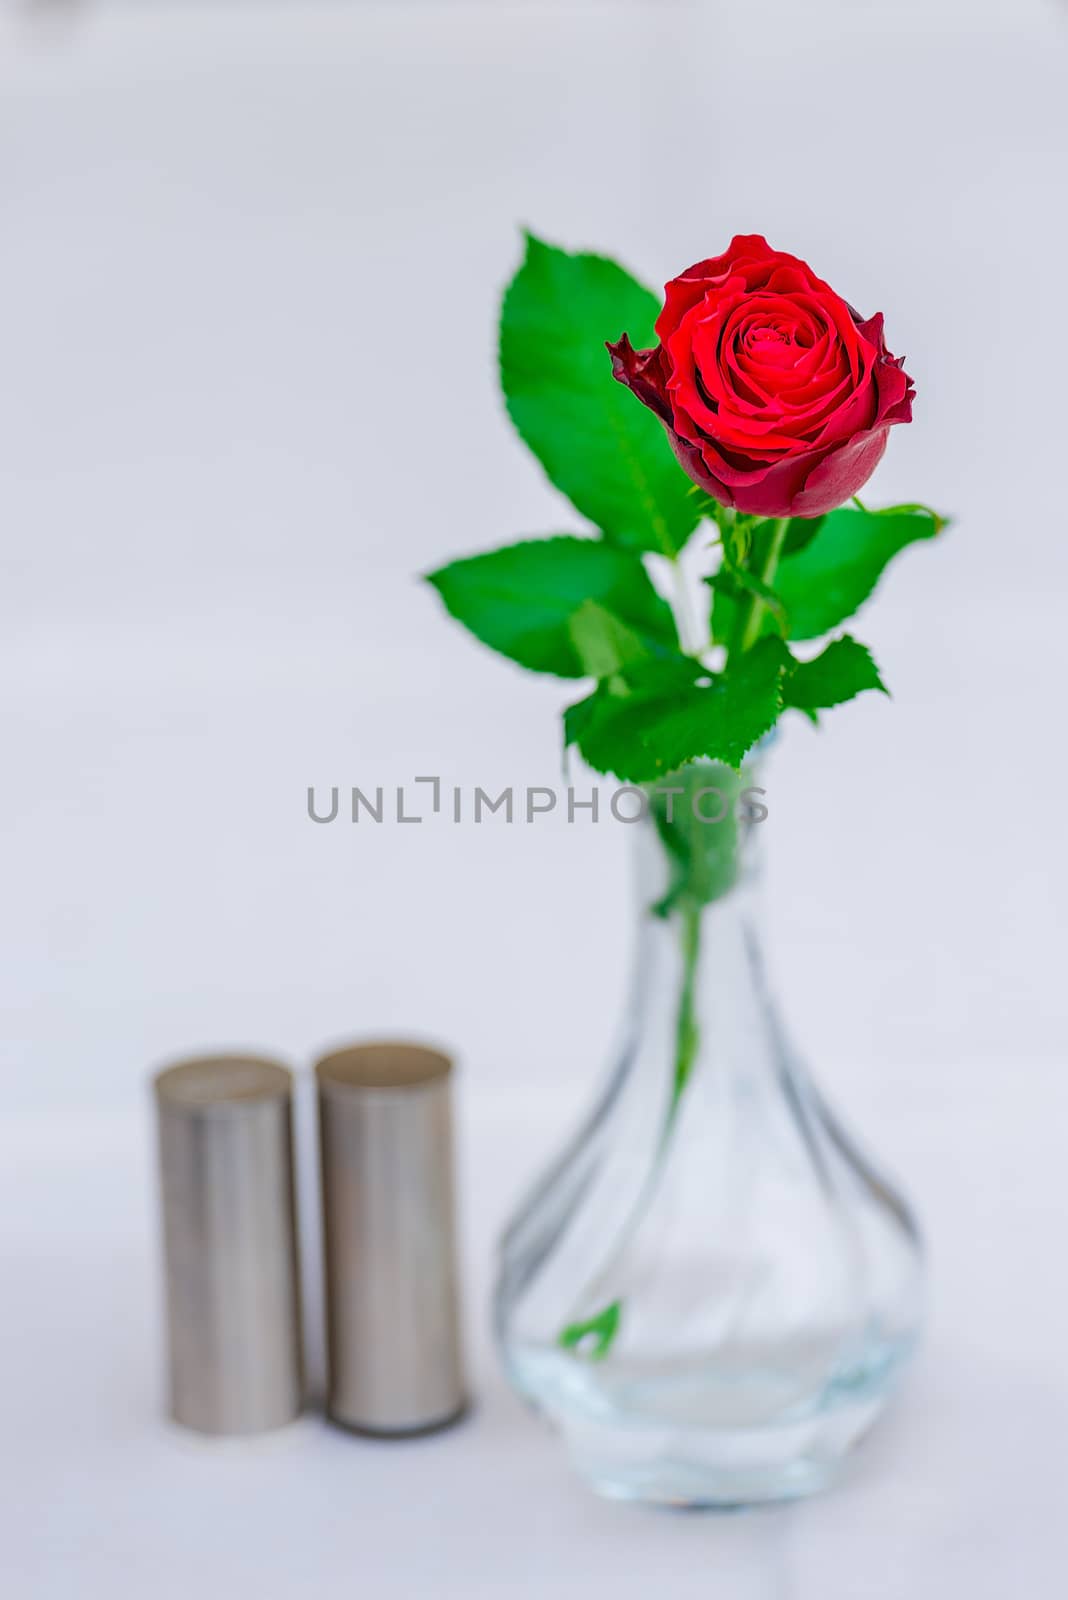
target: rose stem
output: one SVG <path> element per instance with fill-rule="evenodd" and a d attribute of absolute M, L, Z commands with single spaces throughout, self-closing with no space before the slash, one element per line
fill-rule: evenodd
<path fill-rule="evenodd" d="M 769 586 L 776 572 L 789 521 L 789 516 L 772 520 L 768 530 L 767 542 L 763 559 L 754 575 Z M 736 637 L 736 646 L 740 654 L 748 649 L 757 641 L 766 604 L 758 595 L 751 595 L 747 608 L 742 614 L 743 618 L 740 629 Z"/>

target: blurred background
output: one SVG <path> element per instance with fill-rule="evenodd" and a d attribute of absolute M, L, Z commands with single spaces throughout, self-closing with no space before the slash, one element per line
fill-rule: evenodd
<path fill-rule="evenodd" d="M 1068 8 L 1052 0 L 695 3 L 67 4 L 0 10 L 0 749 L 0 1054 L 5 1082 L 0 1240 L 14 1308 L 5 1472 L 19 1595 L 110 1594 L 117 1574 L 166 1596 L 205 1581 L 162 1498 L 188 1496 L 219 1572 L 281 1597 L 344 1558 L 336 1516 L 424 1495 L 421 1528 L 464 1593 L 579 1594 L 618 1538 L 618 1595 L 677 1569 L 677 1594 L 705 1594 L 710 1561 L 735 1596 L 1002 1596 L 1010 1579 L 1046 1593 L 1064 1553 L 1054 1489 L 1068 1407 L 1063 1068 L 1068 1038 L 1062 639 L 1068 564 L 1062 474 Z M 496 1378 L 483 1325 L 491 1240 L 523 1186 L 591 1093 L 622 1007 L 631 928 L 628 829 L 618 825 L 312 825 L 307 787 L 394 785 L 428 773 L 470 789 L 560 782 L 557 713 L 569 689 L 510 668 L 452 625 L 417 575 L 451 556 L 580 525 L 509 429 L 495 386 L 498 294 L 518 262 L 521 224 L 560 244 L 613 253 L 654 286 L 745 230 L 803 257 L 865 313 L 879 309 L 918 386 L 914 427 L 896 431 L 867 501 L 923 500 L 956 518 L 948 534 L 901 557 L 861 619 L 893 700 L 864 699 L 782 739 L 768 774 L 768 924 L 777 982 L 791 1030 L 836 1104 L 905 1180 L 932 1234 L 933 1334 L 909 1396 L 852 1487 L 813 1508 L 701 1533 L 588 1504 Z M 246 1490 L 292 1495 L 293 1462 L 276 1454 L 210 1468 L 158 1429 L 154 1216 L 145 1075 L 165 1057 L 221 1045 L 256 1047 L 301 1063 L 338 1038 L 396 1032 L 441 1040 L 458 1051 L 471 1341 L 484 1421 L 402 1458 L 347 1446 L 348 1494 L 301 1455 L 305 1545 L 267 1529 L 254 1569 L 229 1536 L 251 1516 Z M 381 1594 L 424 1592 L 376 1530 L 373 1571 Z M 446 1499 L 450 1448 L 468 1464 L 466 1511 Z"/>

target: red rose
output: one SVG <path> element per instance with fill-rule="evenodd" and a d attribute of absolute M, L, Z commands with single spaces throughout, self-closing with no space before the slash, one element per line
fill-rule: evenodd
<path fill-rule="evenodd" d="M 762 236 L 735 236 L 725 254 L 699 263 L 666 285 L 665 303 L 655 325 L 660 344 L 654 349 L 635 352 L 626 334 L 610 349 L 614 376 L 660 417 L 686 474 L 722 504 L 762 516 L 816 516 L 843 504 L 866 482 L 883 454 L 890 425 L 911 420 L 912 385 L 899 360 L 886 351 L 880 313 L 865 321 L 800 259 L 771 249 Z"/>

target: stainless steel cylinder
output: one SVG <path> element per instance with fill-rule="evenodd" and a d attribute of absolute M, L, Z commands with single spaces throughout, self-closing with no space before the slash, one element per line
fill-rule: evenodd
<path fill-rule="evenodd" d="M 373 1434 L 402 1435 L 439 1428 L 458 1418 L 466 1408 L 458 1308 L 449 1058 L 433 1050 L 405 1043 L 373 1043 L 340 1050 L 317 1063 L 324 1231 L 328 1365 L 328 1413 L 340 1424 Z"/>
<path fill-rule="evenodd" d="M 154 1079 L 160 1154 L 171 1414 L 182 1425 L 209 1434 L 248 1434 L 277 1427 L 295 1418 L 302 1407 L 303 1382 L 292 1146 L 292 1076 L 283 1066 L 258 1058 L 236 1056 L 195 1059 L 169 1067 Z"/>

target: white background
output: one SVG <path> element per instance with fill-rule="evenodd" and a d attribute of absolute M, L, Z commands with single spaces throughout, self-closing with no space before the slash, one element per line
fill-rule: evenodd
<path fill-rule="evenodd" d="M 1066 1050 L 1063 647 L 1068 558 L 1063 510 L 1068 7 L 1049 3 L 420 5 L 15 7 L 0 14 L 0 806 L 0 1000 L 2 1004 L 0 1555 L 21 1597 L 257 1592 L 281 1600 L 343 1580 L 386 1594 L 637 1595 L 670 1576 L 671 1593 L 837 1600 L 1050 1593 L 1062 1568 L 1068 1302 L 1064 1284 Z M 925 500 L 957 517 L 942 541 L 904 556 L 858 624 L 893 690 L 786 736 L 769 772 L 769 934 L 786 1014 L 829 1092 L 906 1182 L 933 1238 L 932 1332 L 910 1389 L 845 1486 L 817 1504 L 735 1521 L 684 1521 L 600 1505 L 569 1479 L 560 1454 L 502 1389 L 483 1328 L 492 1238 L 595 1080 L 622 996 L 630 930 L 625 827 L 312 825 L 306 787 L 391 785 L 430 772 L 468 788 L 558 782 L 560 685 L 523 676 L 451 625 L 416 574 L 452 555 L 578 524 L 507 428 L 494 387 L 495 299 L 518 259 L 518 223 L 562 243 L 610 251 L 655 284 L 745 230 L 801 255 L 865 312 L 880 308 L 918 386 L 914 427 L 897 430 L 867 498 Z M 159 1422 L 154 1199 L 145 1080 L 160 1059 L 211 1046 L 251 1045 L 304 1064 L 325 1042 L 390 1031 L 435 1037 L 458 1051 L 475 1418 L 459 1433 L 389 1451 L 332 1435 L 313 1418 L 263 1444 L 204 1447 Z"/>

